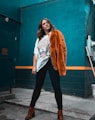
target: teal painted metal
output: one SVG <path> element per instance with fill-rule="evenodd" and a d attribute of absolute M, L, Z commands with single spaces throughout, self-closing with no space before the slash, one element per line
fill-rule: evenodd
<path fill-rule="evenodd" d="M 19 0 L 12 0 L 10 1 L 6 0 L 2 0 L 4 1 L 0 1 L 0 14 L 2 14 L 15 20 L 20 21 L 20 9 L 21 1 Z"/>
<path fill-rule="evenodd" d="M 36 1 L 32 0 L 22 0 L 21 3 L 21 7 L 24 7 L 36 4 L 45 2 L 46 1 L 51 1 L 49 0 L 34 0 Z"/>
<path fill-rule="evenodd" d="M 13 78 L 14 74 L 13 69 L 14 68 L 12 59 L 7 57 L 1 57 L 0 55 L 0 91 L 8 90 L 7 91 L 9 90 L 11 94 L 11 90 L 14 85 L 14 80 L 13 82 L 14 76 Z"/>
<path fill-rule="evenodd" d="M 12 88 L 15 82 L 15 66 L 17 61 L 16 61 L 18 56 L 19 48 L 18 49 L 19 43 L 19 34 L 20 30 L 19 32 L 20 28 L 19 23 L 13 21 L 9 19 L 9 20 L 10 21 L 6 22 L 4 17 L 0 16 L 0 28 L 3 28 L 1 29 L 0 30 L 0 84 L 1 82 L 0 87 L 0 91 L 3 90 L 10 90 L 10 86 L 12 86 Z M 3 47 L 4 49 L 5 47 L 8 51 L 7 53 L 9 54 L 7 55 L 2 54 Z M 17 41 L 16 39 L 17 37 Z"/>
<path fill-rule="evenodd" d="M 1 29 L 0 30 L 0 51 L 2 51 L 2 48 L 7 48 L 8 50 L 8 57 L 15 58 L 16 57 L 17 59 L 18 54 L 18 52 L 17 54 L 19 47 L 18 49 L 19 45 L 19 38 L 20 28 L 20 24 L 9 19 L 9 22 L 6 22 L 4 17 L 0 16 L 0 28 L 3 28 Z M 17 40 L 15 40 L 15 38 L 16 36 Z"/>
<path fill-rule="evenodd" d="M 39 3 L 46 1 L 50 1 L 48 0 L 12 0 L 10 1 L 6 0 L 2 0 L 4 1 L 0 1 L 0 14 L 4 15 L 15 20 L 20 21 L 20 8 L 23 7 L 30 5 L 36 4 Z"/>
<path fill-rule="evenodd" d="M 10 61 L 6 59 L 1 59 L 0 57 L 0 89 L 3 88 L 3 89 L 10 88 Z"/>
<path fill-rule="evenodd" d="M 86 15 L 86 37 L 87 39 L 87 35 L 91 35 L 92 40 L 95 40 L 95 33 L 94 35 L 95 31 L 95 7 L 92 2 L 91 0 L 89 1 L 90 0 L 86 1 L 85 11 Z"/>

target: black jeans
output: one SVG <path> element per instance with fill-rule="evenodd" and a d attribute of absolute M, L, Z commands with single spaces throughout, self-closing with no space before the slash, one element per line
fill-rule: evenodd
<path fill-rule="evenodd" d="M 62 92 L 60 86 L 60 77 L 58 71 L 54 70 L 53 66 L 52 65 L 50 58 L 49 60 L 45 66 L 38 72 L 37 71 L 36 78 L 36 83 L 32 98 L 30 105 L 32 107 L 34 107 L 36 102 L 38 99 L 40 95 L 41 89 L 43 86 L 43 85 L 45 78 L 47 70 L 48 70 L 51 82 L 54 90 L 55 96 L 55 97 L 57 104 L 58 109 L 62 109 Z"/>

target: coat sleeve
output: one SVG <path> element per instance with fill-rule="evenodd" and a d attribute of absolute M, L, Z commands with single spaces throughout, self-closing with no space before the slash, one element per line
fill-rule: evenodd
<path fill-rule="evenodd" d="M 56 38 L 54 33 L 52 31 L 52 34 L 50 40 L 50 50 L 52 63 L 54 68 L 57 69 L 57 52 L 55 48 Z"/>
<path fill-rule="evenodd" d="M 65 40 L 63 34 L 59 31 L 58 30 L 57 38 L 56 42 L 57 41 L 56 45 L 57 43 L 57 51 L 56 49 L 57 53 L 57 66 L 60 76 L 62 76 L 66 75 L 66 64 L 67 50 Z"/>

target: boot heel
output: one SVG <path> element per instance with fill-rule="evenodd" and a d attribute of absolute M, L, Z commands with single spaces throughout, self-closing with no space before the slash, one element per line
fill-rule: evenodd
<path fill-rule="evenodd" d="M 62 110 L 58 110 L 58 112 L 57 116 L 58 120 L 64 120 L 64 116 L 63 115 Z"/>
<path fill-rule="evenodd" d="M 33 112 L 32 117 L 35 117 L 35 112 Z"/>
<path fill-rule="evenodd" d="M 35 118 L 35 109 L 31 107 L 30 107 L 28 111 L 28 113 L 26 117 L 25 116 L 25 120 L 29 120 L 33 118 L 34 116 Z"/>

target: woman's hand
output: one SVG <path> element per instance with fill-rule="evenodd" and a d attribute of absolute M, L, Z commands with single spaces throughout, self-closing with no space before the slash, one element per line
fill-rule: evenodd
<path fill-rule="evenodd" d="M 53 65 L 54 70 L 58 71 L 56 70 L 58 70 L 56 66 L 55 68 Z"/>
<path fill-rule="evenodd" d="M 36 56 L 34 53 L 33 59 L 33 63 L 32 74 L 36 74 L 36 65 L 37 61 Z"/>
<path fill-rule="evenodd" d="M 34 65 L 32 69 L 32 74 L 36 74 L 36 67 Z"/>

